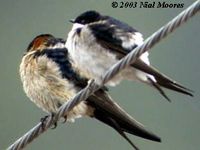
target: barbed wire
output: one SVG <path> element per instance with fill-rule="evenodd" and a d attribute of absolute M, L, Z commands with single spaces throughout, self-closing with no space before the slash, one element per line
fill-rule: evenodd
<path fill-rule="evenodd" d="M 129 53 L 129 54 L 119 61 L 108 70 L 104 76 L 102 76 L 102 81 L 100 85 L 97 85 L 94 80 L 90 80 L 90 81 L 87 86 L 79 92 L 72 99 L 61 106 L 58 111 L 54 116 L 49 115 L 45 120 L 45 122 L 41 123 L 42 122 L 39 123 L 11 145 L 6 149 L 9 150 L 20 150 L 30 143 L 49 128 L 57 122 L 60 118 L 68 113 L 71 109 L 82 101 L 85 100 L 92 94 L 99 89 L 119 72 L 126 67 L 134 62 L 141 54 L 145 52 L 151 48 L 162 39 L 168 35 L 194 15 L 200 10 L 200 0 L 198 0 L 195 2 L 172 20 L 165 25 L 153 34 L 147 39 L 144 42 L 141 46 L 139 46 Z"/>

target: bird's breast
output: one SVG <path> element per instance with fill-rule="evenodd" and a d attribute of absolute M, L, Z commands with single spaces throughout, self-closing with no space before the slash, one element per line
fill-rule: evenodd
<path fill-rule="evenodd" d="M 63 79 L 57 64 L 52 61 L 50 61 L 47 57 L 43 56 L 36 59 L 30 58 L 32 57 L 27 57 L 23 58 L 20 67 L 20 74 L 23 85 L 24 90 L 26 94 L 30 99 L 32 101 L 39 107 L 43 109 L 44 111 L 52 113 L 52 112 L 56 112 L 61 105 L 65 102 L 71 99 L 78 91 L 78 90 L 74 85 L 73 83 L 65 79 Z M 92 109 L 87 106 L 84 102 L 83 102 L 78 105 L 70 112 L 68 116 L 68 120 L 72 120 L 79 117 L 86 115 L 90 115 L 93 111 Z"/>
<path fill-rule="evenodd" d="M 69 52 L 77 67 L 81 75 L 86 76 L 84 77 L 91 78 L 100 79 L 101 75 L 105 73 L 111 66 L 117 62 L 117 59 L 115 54 L 111 53 L 106 49 L 97 43 L 96 39 L 94 38 L 92 34 L 90 34 L 90 31 L 85 31 L 88 30 L 84 28 L 80 31 L 82 32 L 79 37 L 79 35 L 75 34 L 72 38 L 68 37 L 68 43 L 70 44 L 67 44 Z"/>

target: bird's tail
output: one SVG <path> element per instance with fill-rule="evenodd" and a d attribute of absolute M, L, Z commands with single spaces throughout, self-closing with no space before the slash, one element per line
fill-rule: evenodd
<path fill-rule="evenodd" d="M 156 82 L 150 78 L 147 79 L 150 81 L 151 85 L 155 87 L 166 99 L 170 101 L 170 100 L 165 93 L 161 88 L 162 87 L 178 92 L 184 94 L 191 96 L 193 96 L 193 91 L 187 88 L 173 80 L 168 77 L 153 67 L 146 64 L 140 60 L 139 59 L 135 62 L 137 63 L 132 64 L 133 67 L 146 73 L 151 75 L 155 78 Z"/>
<path fill-rule="evenodd" d="M 126 135 L 125 132 L 150 140 L 154 141 L 161 142 L 161 141 L 160 137 L 159 137 L 146 129 L 145 128 L 143 125 L 134 119 L 119 106 L 119 105 L 112 101 L 112 99 L 104 92 L 102 93 L 98 92 L 100 93 L 96 93 L 95 92 L 96 96 L 90 97 L 88 100 L 88 104 L 95 108 L 94 113 L 94 117 L 100 121 L 108 125 L 113 128 L 123 137 L 137 150 L 138 149 L 131 141 Z"/>

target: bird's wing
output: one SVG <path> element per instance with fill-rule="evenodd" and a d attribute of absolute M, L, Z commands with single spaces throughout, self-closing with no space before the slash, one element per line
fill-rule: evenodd
<path fill-rule="evenodd" d="M 90 27 L 95 36 L 98 43 L 109 51 L 116 54 L 116 56 L 120 59 L 124 57 L 126 55 L 133 49 L 138 46 L 133 43 L 132 45 L 132 49 L 131 46 L 129 49 L 122 46 L 122 41 L 119 37 L 115 36 L 113 36 L 113 32 L 119 32 L 120 35 L 120 30 L 122 30 L 126 32 L 124 33 L 129 33 L 133 35 L 138 31 L 136 31 L 133 29 L 132 31 L 129 26 L 127 28 L 124 24 L 124 28 L 120 29 L 117 28 L 113 22 L 113 26 L 109 26 L 105 24 L 99 24 L 101 23 L 97 24 L 91 24 Z M 178 92 L 188 95 L 193 96 L 193 94 L 191 92 L 191 90 L 185 87 L 179 83 L 171 79 L 164 74 L 158 71 L 158 70 L 142 61 L 143 60 L 139 59 L 135 61 L 131 66 L 137 69 L 146 73 L 154 76 L 157 82 L 157 86 L 160 88 L 159 86 L 161 86 L 169 89 Z M 122 35 L 125 37 L 127 35 L 123 35 L 123 31 L 121 34 Z"/>
<path fill-rule="evenodd" d="M 137 46 L 136 40 L 137 42 L 138 34 L 139 32 L 134 29 L 126 24 L 117 20 L 113 18 L 109 17 L 108 22 L 101 21 L 96 23 L 89 24 L 88 26 L 96 39 L 96 43 L 97 42 L 103 47 L 110 51 L 110 52 L 115 53 L 121 57 L 122 57 L 128 53 Z M 138 38 L 142 38 L 140 33 L 140 37 Z"/>

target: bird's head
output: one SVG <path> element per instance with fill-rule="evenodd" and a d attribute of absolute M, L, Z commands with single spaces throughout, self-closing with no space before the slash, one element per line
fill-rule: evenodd
<path fill-rule="evenodd" d="M 44 46 L 45 48 L 49 40 L 50 41 L 52 39 L 54 39 L 54 36 L 50 34 L 42 34 L 37 36 L 31 41 L 31 42 L 27 48 L 26 52 L 27 51 L 28 52 L 40 50 L 44 48 Z"/>
<path fill-rule="evenodd" d="M 98 21 L 102 19 L 102 18 L 101 14 L 96 11 L 92 10 L 88 11 L 87 11 L 81 14 L 75 19 L 70 20 L 70 22 L 75 23 L 81 24 L 84 25 Z"/>

